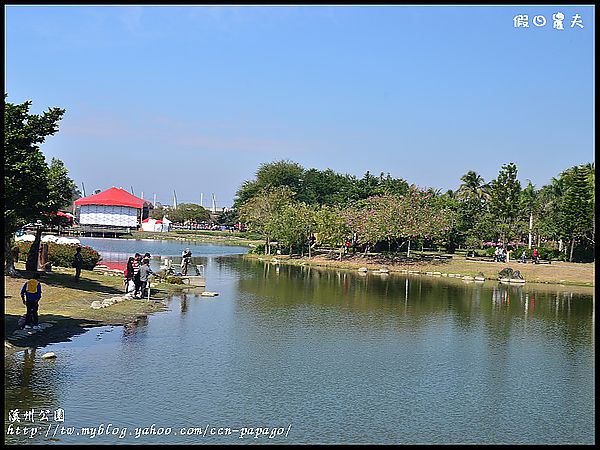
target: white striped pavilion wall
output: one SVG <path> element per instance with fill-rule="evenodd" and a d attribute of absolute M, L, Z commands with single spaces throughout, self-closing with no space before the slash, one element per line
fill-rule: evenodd
<path fill-rule="evenodd" d="M 128 227 L 138 227 L 138 208 L 120 206 L 98 205 L 82 205 L 80 209 L 80 218 L 79 223 L 82 225 L 104 225 Z"/>

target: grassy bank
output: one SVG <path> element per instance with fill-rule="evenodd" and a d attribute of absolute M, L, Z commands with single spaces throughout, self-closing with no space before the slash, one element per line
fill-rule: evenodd
<path fill-rule="evenodd" d="M 43 294 L 39 310 L 39 323 L 52 323 L 52 327 L 19 340 L 14 339 L 13 332 L 18 329 L 17 321 L 24 314 L 26 309 L 20 298 L 20 290 L 27 278 L 5 277 L 4 307 L 5 339 L 5 354 L 20 350 L 25 347 L 41 347 L 50 343 L 66 341 L 76 335 L 84 332 L 86 327 L 109 325 L 121 325 L 133 323 L 140 318 L 154 312 L 163 310 L 166 306 L 159 300 L 183 288 L 179 286 L 161 283 L 153 287 L 151 301 L 139 300 L 127 300 L 102 309 L 94 309 L 90 307 L 92 301 L 123 295 L 124 294 L 122 277 L 107 276 L 97 272 L 83 270 L 80 282 L 74 281 L 74 269 L 62 268 L 53 268 L 53 271 L 42 275 L 41 279 Z M 21 275 L 25 275 L 23 263 L 17 263 L 16 267 Z"/>
<path fill-rule="evenodd" d="M 360 267 L 366 267 L 370 270 L 377 270 L 381 268 L 387 268 L 390 272 L 415 271 L 425 274 L 429 272 L 440 272 L 444 274 L 459 274 L 463 276 L 475 276 L 481 272 L 487 280 L 498 280 L 498 272 L 507 267 L 520 271 L 527 283 L 556 284 L 560 285 L 594 287 L 595 263 L 587 263 L 552 262 L 552 264 L 521 264 L 516 262 L 502 263 L 466 260 L 464 257 L 456 256 L 450 261 L 441 261 L 406 263 L 391 263 L 382 256 L 365 257 L 358 255 L 346 255 L 342 260 L 332 259 L 323 256 L 313 257 L 291 257 L 277 254 L 276 259 L 283 263 L 302 265 L 308 265 L 356 270 Z M 263 255 L 249 254 L 244 257 L 271 260 L 274 255 Z"/>
<path fill-rule="evenodd" d="M 265 242 L 258 236 L 251 233 L 234 233 L 226 231 L 187 230 L 176 230 L 169 232 L 133 232 L 131 238 L 136 239 L 164 239 L 185 241 L 189 242 L 210 243 L 226 245 L 251 246 Z"/>

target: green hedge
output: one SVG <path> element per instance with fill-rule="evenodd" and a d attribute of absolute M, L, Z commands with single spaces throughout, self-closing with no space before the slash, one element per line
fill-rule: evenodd
<path fill-rule="evenodd" d="M 52 266 L 61 267 L 72 267 L 74 256 L 76 252 L 76 248 L 80 246 L 83 259 L 83 269 L 92 270 L 102 258 L 98 252 L 89 246 L 81 246 L 77 244 L 58 244 L 50 242 L 48 244 L 48 261 L 51 262 Z M 19 251 L 19 261 L 26 261 L 32 242 L 18 242 Z"/>

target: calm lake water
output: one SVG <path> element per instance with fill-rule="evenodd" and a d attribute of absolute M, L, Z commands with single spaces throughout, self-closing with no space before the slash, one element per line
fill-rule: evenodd
<path fill-rule="evenodd" d="M 242 247 L 196 246 L 188 245 L 206 267 L 207 290 L 220 292 L 218 297 L 208 298 L 194 294 L 176 295 L 166 301 L 169 309 L 126 327 L 97 327 L 68 341 L 7 358 L 5 372 L 5 429 L 10 423 L 9 410 L 35 411 L 34 422 L 20 422 L 40 429 L 34 438 L 5 434 L 7 443 L 185 444 L 278 443 L 472 443 L 539 444 L 595 443 L 595 349 L 593 292 L 576 293 L 560 288 L 466 283 L 460 280 L 412 275 L 362 275 L 352 272 L 279 265 L 241 258 Z M 149 251 L 146 242 L 122 241 L 124 252 Z M 153 241 L 169 254 L 180 255 L 181 243 Z M 52 414 L 58 408 L 64 409 L 65 422 L 55 422 Z M 42 360 L 41 355 L 50 350 L 59 356 L 54 360 Z M 108 251 L 118 252 L 110 239 L 102 241 Z M 39 419 L 42 410 L 50 410 L 48 423 Z M 256 438 L 257 428 L 270 429 Z"/>

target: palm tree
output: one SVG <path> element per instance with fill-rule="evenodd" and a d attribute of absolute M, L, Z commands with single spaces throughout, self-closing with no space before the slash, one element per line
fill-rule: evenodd
<path fill-rule="evenodd" d="M 484 179 L 474 171 L 471 170 L 461 177 L 462 184 L 459 187 L 457 191 L 457 198 L 468 201 L 473 200 L 477 200 L 481 202 L 485 200 L 489 197 L 489 184 L 484 183 Z"/>

